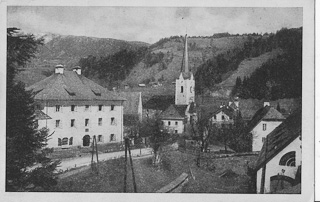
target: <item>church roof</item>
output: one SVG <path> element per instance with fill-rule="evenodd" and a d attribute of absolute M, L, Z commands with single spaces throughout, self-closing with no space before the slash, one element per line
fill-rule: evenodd
<path fill-rule="evenodd" d="M 147 101 L 148 102 L 143 103 L 143 108 L 146 109 L 159 110 L 163 111 L 165 110 L 171 105 L 175 103 L 175 96 L 173 95 L 156 95 L 152 97 Z"/>
<path fill-rule="evenodd" d="M 110 100 L 114 101 L 119 100 L 126 100 L 123 98 L 110 91 L 87 78 L 82 75 L 78 75 L 75 71 L 68 71 L 64 70 L 63 74 L 55 73 L 47 78 L 28 87 L 27 90 L 32 90 L 35 94 L 35 99 L 38 100 L 100 100 Z"/>
<path fill-rule="evenodd" d="M 256 170 L 260 169 L 263 165 L 267 163 L 275 156 L 293 141 L 298 137 L 301 135 L 301 131 L 302 119 L 301 108 L 293 113 L 281 124 L 270 133 L 267 137 L 259 154 L 259 156 L 255 166 Z"/>
<path fill-rule="evenodd" d="M 170 105 L 166 110 L 161 113 L 160 117 L 163 119 L 184 119 L 185 117 L 185 113 L 188 105 Z"/>

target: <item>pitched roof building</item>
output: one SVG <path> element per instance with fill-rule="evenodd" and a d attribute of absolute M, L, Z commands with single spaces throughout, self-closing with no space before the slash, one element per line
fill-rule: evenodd
<path fill-rule="evenodd" d="M 89 146 L 93 136 L 97 136 L 98 143 L 121 142 L 123 135 L 123 103 L 126 99 L 119 96 L 115 93 L 111 92 L 99 85 L 88 79 L 81 74 L 81 67 L 74 68 L 73 71 L 66 71 L 62 65 L 57 65 L 53 74 L 45 79 L 28 87 L 27 90 L 31 90 L 35 95 L 34 99 L 41 112 L 37 112 L 39 117 L 50 117 L 51 119 L 46 118 L 45 123 L 39 125 L 39 127 L 47 127 L 53 135 L 48 143 L 48 147 L 63 147 L 63 148 L 75 146 Z"/>
<path fill-rule="evenodd" d="M 289 183 L 290 186 L 293 186 L 300 182 L 301 167 L 301 124 L 302 126 L 301 117 L 301 110 L 297 110 L 285 120 L 282 124 L 277 127 L 267 136 L 262 148 L 259 154 L 258 160 L 256 162 L 255 168 L 257 171 L 257 192 L 262 193 L 275 192 L 282 188 L 278 186 L 278 181 L 284 181 L 281 183 Z"/>
<path fill-rule="evenodd" d="M 285 118 L 283 115 L 274 108 L 269 106 L 270 105 L 267 105 L 257 111 L 247 126 L 247 133 L 250 133 L 252 136 L 252 151 L 260 151 L 267 135 L 271 132 L 278 126 L 280 125 Z"/>

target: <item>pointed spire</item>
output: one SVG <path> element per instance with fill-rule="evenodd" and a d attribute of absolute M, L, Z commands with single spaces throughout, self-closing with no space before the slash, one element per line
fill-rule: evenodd
<path fill-rule="evenodd" d="M 187 33 L 185 36 L 185 41 L 184 56 L 184 70 L 185 72 L 189 72 L 188 63 L 188 46 L 187 37 Z"/>

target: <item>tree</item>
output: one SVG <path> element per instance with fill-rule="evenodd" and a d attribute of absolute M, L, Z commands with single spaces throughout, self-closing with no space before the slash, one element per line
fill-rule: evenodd
<path fill-rule="evenodd" d="M 42 44 L 42 40 L 35 39 L 34 35 L 23 35 L 19 33 L 19 29 L 15 28 L 7 28 L 7 96 L 6 139 L 6 191 L 23 191 L 34 188 L 40 187 L 44 189 L 57 183 L 54 177 L 53 172 L 59 163 L 58 161 L 53 162 L 46 156 L 48 150 L 41 150 L 46 144 L 49 137 L 48 132 L 45 128 L 38 130 L 34 120 L 34 105 L 33 94 L 29 91 L 25 91 L 25 87 L 23 83 L 14 81 L 14 77 L 19 68 L 24 67 L 31 58 L 35 57 L 37 46 Z M 29 168 L 38 163 L 42 164 L 33 170 Z"/>
<path fill-rule="evenodd" d="M 142 122 L 139 130 L 141 137 L 148 137 L 153 151 L 154 156 L 153 161 L 153 165 L 159 167 L 160 163 L 161 163 L 163 146 L 165 146 L 170 137 L 170 136 L 167 130 L 162 126 L 162 122 L 159 117 L 156 113 L 155 117 L 149 118 L 149 117 L 143 120 Z"/>

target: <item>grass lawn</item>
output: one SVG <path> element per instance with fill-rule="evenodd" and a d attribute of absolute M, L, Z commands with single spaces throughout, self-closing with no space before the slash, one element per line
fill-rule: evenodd
<path fill-rule="evenodd" d="M 191 176 L 188 183 L 183 188 L 182 192 L 197 193 L 247 193 L 247 184 L 249 177 L 245 175 L 246 161 L 253 162 L 257 156 L 233 157 L 210 160 L 207 162 L 202 160 L 200 168 L 195 165 L 195 156 L 177 151 L 164 152 L 163 159 L 162 168 L 159 170 L 151 165 L 152 158 L 147 158 L 135 159 L 133 162 L 135 175 L 137 186 L 137 191 L 141 193 L 146 193 L 155 192 L 172 181 L 184 172 L 194 175 L 194 180 Z M 124 159 L 120 158 L 104 162 L 99 165 L 99 174 L 92 173 L 90 169 L 68 177 L 59 180 L 58 185 L 50 190 L 58 192 L 123 192 L 124 180 Z M 128 165 L 127 186 L 127 192 L 133 192 L 133 187 L 132 180 L 131 169 Z M 231 169 L 236 173 L 234 176 L 223 178 L 218 176 L 227 169 Z M 213 164 L 215 167 L 215 171 L 212 170 Z"/>

